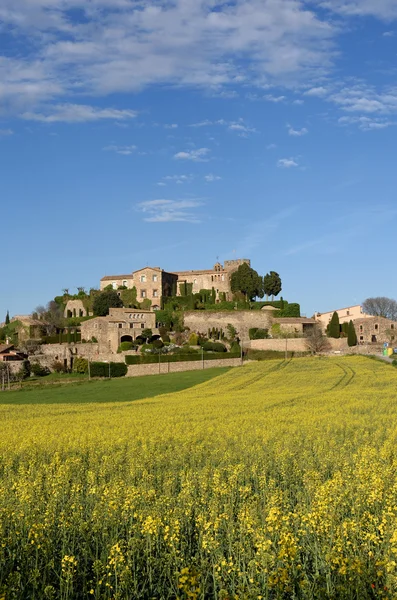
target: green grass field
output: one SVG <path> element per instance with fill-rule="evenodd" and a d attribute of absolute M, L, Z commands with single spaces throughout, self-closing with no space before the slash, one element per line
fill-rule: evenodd
<path fill-rule="evenodd" d="M 138 379 L 86 383 L 47 389 L 2 394 L 0 450 L 0 599 L 11 600 L 314 600 L 397 600 L 397 369 L 383 362 L 357 356 L 263 361 L 224 371 L 201 371 Z"/>
<path fill-rule="evenodd" d="M 178 392 L 209 380 L 228 371 L 228 368 L 215 368 L 202 370 L 128 378 L 119 378 L 87 381 L 87 375 L 72 377 L 55 375 L 36 380 L 34 385 L 24 389 L 14 391 L 0 392 L 0 404 L 34 404 L 85 403 L 92 402 L 96 403 L 121 402 L 127 402 L 173 392 Z"/>

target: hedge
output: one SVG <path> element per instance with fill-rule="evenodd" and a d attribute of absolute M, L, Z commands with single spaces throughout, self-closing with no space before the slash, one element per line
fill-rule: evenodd
<path fill-rule="evenodd" d="M 72 342 L 76 343 L 81 342 L 81 332 L 74 332 L 67 334 L 58 334 L 50 336 L 44 336 L 41 341 L 45 344 L 73 343 Z"/>
<path fill-rule="evenodd" d="M 181 354 L 155 355 L 151 354 L 141 355 L 127 355 L 125 358 L 126 365 L 148 364 L 163 363 L 185 362 L 202 361 L 203 359 L 203 354 Z M 225 353 L 204 354 L 204 361 L 213 360 L 218 360 L 228 358 L 240 358 L 241 354 L 240 352 L 223 352 Z"/>
<path fill-rule="evenodd" d="M 125 376 L 128 370 L 125 363 L 118 363 L 113 362 L 109 363 L 101 362 L 91 362 L 90 365 L 90 373 L 91 377 L 102 377 L 109 378 L 109 364 L 110 366 L 110 377 L 120 377 Z"/>

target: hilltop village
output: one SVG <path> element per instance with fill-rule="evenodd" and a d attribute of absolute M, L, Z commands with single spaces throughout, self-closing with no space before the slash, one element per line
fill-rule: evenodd
<path fill-rule="evenodd" d="M 211 269 L 169 272 L 157 267 L 144 267 L 128 274 L 106 275 L 101 278 L 98 288 L 87 292 L 81 287 L 75 295 L 66 289 L 45 307 L 38 307 L 31 315 L 7 317 L 0 329 L 0 362 L 13 364 L 13 368 L 27 360 L 46 370 L 59 369 L 72 370 L 79 361 L 127 364 L 130 374 L 138 374 L 143 365 L 152 366 L 153 361 L 181 363 L 208 362 L 216 359 L 237 364 L 245 357 L 260 357 L 260 353 L 342 353 L 351 352 L 372 353 L 381 352 L 384 345 L 393 346 L 397 321 L 364 313 L 360 305 L 315 314 L 310 318 L 301 315 L 299 303 L 286 300 L 281 296 L 282 280 L 274 270 L 262 277 L 252 268 L 250 260 L 245 258 L 216 263 Z"/>

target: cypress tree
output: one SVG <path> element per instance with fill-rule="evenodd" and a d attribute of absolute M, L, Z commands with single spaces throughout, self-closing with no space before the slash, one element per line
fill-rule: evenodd
<path fill-rule="evenodd" d="M 352 320 L 350 320 L 348 327 L 348 345 L 349 347 L 356 346 L 357 344 L 357 337 L 354 325 Z"/>
<path fill-rule="evenodd" d="M 5 319 L 5 325 L 9 325 L 10 321 L 9 312 L 7 309 L 7 313 Z"/>
<path fill-rule="evenodd" d="M 349 324 L 346 322 L 345 321 L 342 325 L 341 330 L 342 328 L 342 332 L 344 335 L 344 337 L 347 337 L 348 335 Z"/>
<path fill-rule="evenodd" d="M 328 331 L 328 336 L 332 338 L 340 338 L 340 325 L 338 313 L 335 310 L 332 317 L 327 329 Z"/>

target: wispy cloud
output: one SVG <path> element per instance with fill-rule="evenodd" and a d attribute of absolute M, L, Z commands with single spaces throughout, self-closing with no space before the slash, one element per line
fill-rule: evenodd
<path fill-rule="evenodd" d="M 194 180 L 194 175 L 192 174 L 184 174 L 182 175 L 168 175 L 164 177 L 163 176 L 163 180 L 169 182 L 173 182 L 180 185 L 183 184 L 190 183 Z"/>
<path fill-rule="evenodd" d="M 286 168 L 286 169 L 298 167 L 299 165 L 294 158 L 282 158 L 284 159 L 279 159 L 277 163 L 277 167 L 282 168 Z"/>
<path fill-rule="evenodd" d="M 353 116 L 346 116 L 339 118 L 338 122 L 342 125 L 358 125 L 359 129 L 363 131 L 372 131 L 384 129 L 393 126 L 397 125 L 397 122 L 385 118 L 381 118 L 364 116 L 357 117 Z"/>
<path fill-rule="evenodd" d="M 273 143 L 269 144 L 266 147 L 267 150 L 271 150 L 277 148 L 277 145 Z"/>
<path fill-rule="evenodd" d="M 278 96 L 275 96 L 271 94 L 267 94 L 263 96 L 263 98 L 264 100 L 275 103 L 281 103 L 285 101 L 286 100 L 286 96 L 282 95 Z"/>
<path fill-rule="evenodd" d="M 104 151 L 111 151 L 121 155 L 130 155 L 134 152 L 135 152 L 137 148 L 138 147 L 134 145 L 126 146 L 110 145 L 103 148 Z"/>
<path fill-rule="evenodd" d="M 387 31 L 382 34 L 384 38 L 385 37 L 394 37 L 395 33 L 394 31 Z"/>
<path fill-rule="evenodd" d="M 180 200 L 154 199 L 156 200 L 145 201 L 136 205 L 136 209 L 145 215 L 143 220 L 147 222 L 156 222 L 160 223 L 177 222 L 200 223 L 201 221 L 195 212 L 196 209 L 203 205 L 201 199 L 184 199 Z"/>
<path fill-rule="evenodd" d="M 131 110 L 122 110 L 111 108 L 107 108 L 103 109 L 87 105 L 75 104 L 60 104 L 49 108 L 47 113 L 40 113 L 26 112 L 21 115 L 22 119 L 50 123 L 60 122 L 77 123 L 104 120 L 123 120 L 135 118 L 138 112 Z"/>
<path fill-rule="evenodd" d="M 222 179 L 221 177 L 213 174 L 209 174 L 204 176 L 205 181 L 209 183 L 216 181 L 218 181 Z"/>
<path fill-rule="evenodd" d="M 206 162 L 210 159 L 206 156 L 210 153 L 210 149 L 206 148 L 201 148 L 197 149 L 189 150 L 179 152 L 174 155 L 174 159 L 179 160 L 189 160 L 195 162 Z"/>
<path fill-rule="evenodd" d="M 165 124 L 164 127 L 166 129 L 176 129 L 178 128 L 178 124 L 174 123 L 170 124 Z"/>
<path fill-rule="evenodd" d="M 225 127 L 228 131 L 236 132 L 242 137 L 248 137 L 248 134 L 257 132 L 257 130 L 245 123 L 244 119 L 241 118 L 236 121 L 229 121 L 222 119 L 212 121 L 207 119 L 190 125 L 191 127 L 198 128 L 214 126 L 221 126 Z"/>
<path fill-rule="evenodd" d="M 14 131 L 11 129 L 0 129 L 0 136 L 10 136 L 14 134 Z"/>
<path fill-rule="evenodd" d="M 326 88 L 322 86 L 318 86 L 320 87 L 313 87 L 305 91 L 304 95 L 309 96 L 318 97 L 322 97 L 326 96 L 328 92 Z"/>
<path fill-rule="evenodd" d="M 287 123 L 288 133 L 291 136 L 300 137 L 305 135 L 308 134 L 308 130 L 307 128 L 303 128 L 298 130 L 294 129 L 293 127 L 288 124 Z"/>

